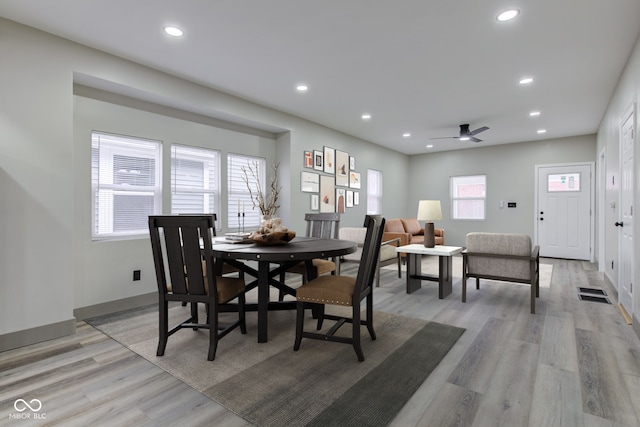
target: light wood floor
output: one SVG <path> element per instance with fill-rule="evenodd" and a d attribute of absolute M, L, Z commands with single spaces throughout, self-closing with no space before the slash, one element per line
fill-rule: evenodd
<path fill-rule="evenodd" d="M 597 287 L 613 294 L 593 265 L 585 262 L 544 259 L 555 266 L 550 289 L 542 289 L 535 316 L 529 313 L 529 289 L 522 285 L 487 283 L 478 291 L 470 280 L 466 304 L 460 303 L 460 281 L 454 282 L 454 293 L 442 301 L 437 299 L 437 285 L 425 281 L 421 290 L 408 296 L 404 291 L 404 276 L 399 280 L 392 270 L 384 270 L 380 287 L 375 290 L 376 309 L 464 327 L 466 332 L 393 421 L 394 426 L 640 426 L 640 341 L 614 305 L 578 301 L 577 286 Z M 79 322 L 76 335 L 0 353 L 0 426 L 44 425 L 87 426 L 179 425 L 186 426 L 246 426 L 246 422 L 144 359 L 136 355 L 83 322 Z M 34 420 L 32 411 L 18 412 L 14 406 L 17 399 L 37 399 L 43 404 L 38 414 L 43 419 Z M 19 414 L 31 415 L 31 419 L 15 419 Z"/>

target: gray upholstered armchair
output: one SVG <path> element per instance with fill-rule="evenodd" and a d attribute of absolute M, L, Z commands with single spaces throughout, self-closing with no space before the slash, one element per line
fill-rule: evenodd
<path fill-rule="evenodd" d="M 532 247 L 531 239 L 528 235 L 505 233 L 484 233 L 474 232 L 466 235 L 466 248 L 463 254 L 462 302 L 466 302 L 466 287 L 467 279 L 472 277 L 476 279 L 476 289 L 479 289 L 479 278 L 530 284 L 531 288 L 531 313 L 535 314 L 535 298 L 539 296 L 539 246 Z"/>

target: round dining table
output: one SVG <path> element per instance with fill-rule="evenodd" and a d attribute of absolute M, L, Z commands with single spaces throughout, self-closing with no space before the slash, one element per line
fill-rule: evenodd
<path fill-rule="evenodd" d="M 358 246 L 354 241 L 335 239 L 323 239 L 308 237 L 296 237 L 287 244 L 279 245 L 261 245 L 254 243 L 228 243 L 222 238 L 218 238 L 214 243 L 213 248 L 214 256 L 256 278 L 253 282 L 247 284 L 247 290 L 258 288 L 258 304 L 246 304 L 247 311 L 258 311 L 258 343 L 267 342 L 268 338 L 268 310 L 288 310 L 295 309 L 296 301 L 270 301 L 270 286 L 273 286 L 290 295 L 295 295 L 295 289 L 289 287 L 276 279 L 280 274 L 299 262 L 305 262 L 308 280 L 315 278 L 315 271 L 312 260 L 316 258 L 334 258 L 336 262 L 336 270 L 339 274 L 339 257 L 355 252 Z M 257 270 L 246 263 L 241 261 L 255 261 L 259 265 Z M 276 268 L 271 267 L 277 264 Z"/>

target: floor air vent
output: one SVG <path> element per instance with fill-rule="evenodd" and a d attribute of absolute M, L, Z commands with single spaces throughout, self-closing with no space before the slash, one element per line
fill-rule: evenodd
<path fill-rule="evenodd" d="M 578 287 L 578 292 L 580 293 L 593 294 L 598 295 L 602 295 L 606 296 L 607 295 L 605 291 L 603 290 L 594 288 Z"/>
<path fill-rule="evenodd" d="M 608 300 L 608 298 L 597 296 L 580 294 L 579 297 L 580 300 L 585 301 L 597 302 L 601 303 L 610 304 L 612 303 Z"/>

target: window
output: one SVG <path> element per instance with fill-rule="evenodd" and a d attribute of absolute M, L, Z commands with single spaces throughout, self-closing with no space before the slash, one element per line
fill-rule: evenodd
<path fill-rule="evenodd" d="M 382 172 L 377 170 L 367 169 L 367 214 L 373 215 L 382 213 L 382 176 Z"/>
<path fill-rule="evenodd" d="M 218 213 L 219 208 L 220 176 L 220 152 L 213 150 L 183 146 L 173 145 L 171 151 L 171 208 L 172 214 L 198 213 Z"/>
<path fill-rule="evenodd" d="M 244 212 L 244 227 L 255 227 L 259 226 L 261 219 L 261 211 L 257 208 L 254 209 L 251 197 L 248 189 L 243 177 L 242 167 L 246 168 L 250 165 L 257 173 L 259 184 L 264 195 L 266 177 L 265 179 L 266 159 L 254 157 L 230 154 L 227 157 L 228 190 L 228 203 L 227 207 L 228 215 L 228 228 L 233 228 L 238 229 L 243 225 L 238 215 L 239 212 Z M 248 177 L 252 185 L 255 185 L 256 181 L 249 172 Z"/>
<path fill-rule="evenodd" d="M 118 238 L 148 234 L 148 216 L 161 213 L 161 172 L 160 168 L 161 146 L 160 142 L 129 137 L 93 132 L 92 137 L 92 198 L 93 202 L 92 223 L 92 238 L 97 239 Z"/>
<path fill-rule="evenodd" d="M 548 174 L 548 180 L 547 187 L 548 192 L 580 192 L 580 173 L 569 173 L 567 174 Z"/>
<path fill-rule="evenodd" d="M 465 220 L 485 220 L 486 186 L 486 175 L 477 175 L 475 176 L 459 176 L 450 178 L 451 190 L 452 219 Z"/>

